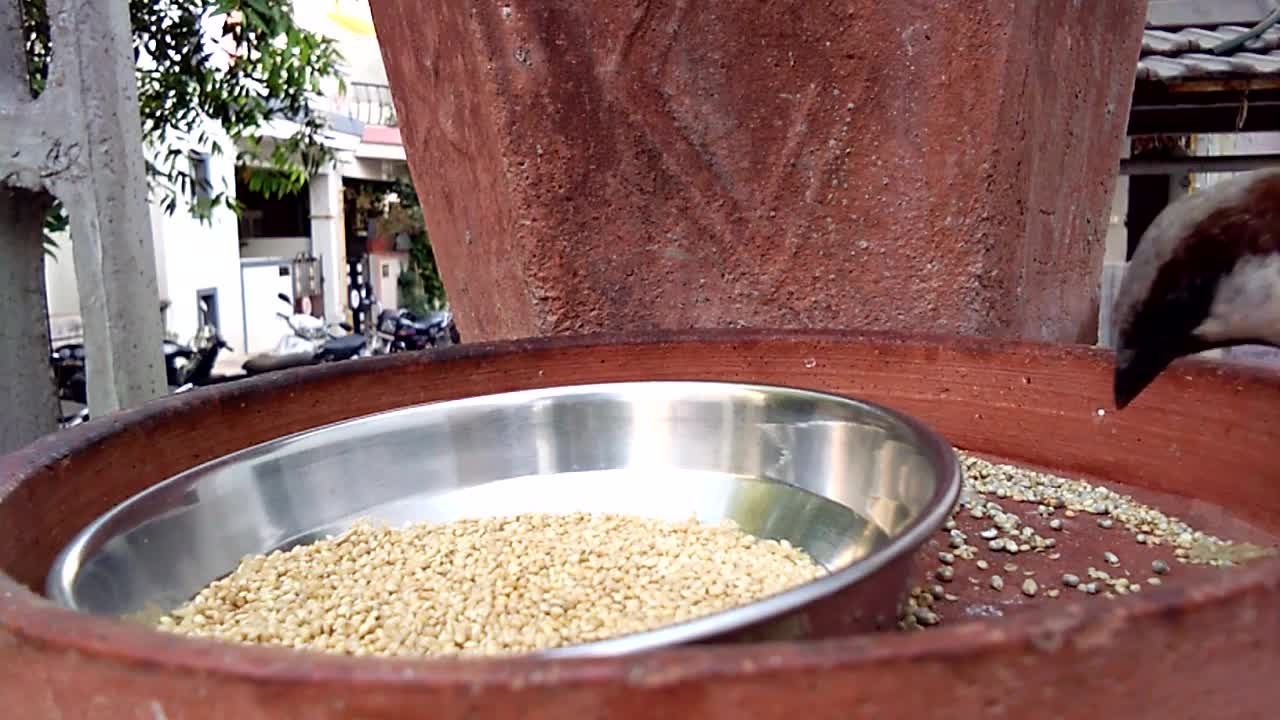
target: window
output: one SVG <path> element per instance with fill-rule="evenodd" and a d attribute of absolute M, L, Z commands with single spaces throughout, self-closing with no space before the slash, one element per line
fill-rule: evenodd
<path fill-rule="evenodd" d="M 189 156 L 191 183 L 190 193 L 192 202 L 198 204 L 207 205 L 212 199 L 212 181 L 209 157 L 207 154 L 199 152 L 190 152 Z"/>
<path fill-rule="evenodd" d="M 218 311 L 217 288 L 197 290 L 197 327 L 208 325 L 220 331 Z"/>

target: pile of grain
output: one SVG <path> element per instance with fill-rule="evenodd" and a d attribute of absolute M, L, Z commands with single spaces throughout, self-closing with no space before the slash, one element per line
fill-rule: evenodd
<path fill-rule="evenodd" d="M 820 576 L 824 571 L 808 555 L 784 541 L 761 540 L 743 532 L 729 521 L 713 526 L 610 515 L 580 513 L 565 515 L 531 514 L 505 518 L 416 525 L 401 530 L 362 523 L 339 536 L 268 555 L 246 558 L 232 574 L 211 584 L 188 603 L 158 621 L 161 629 L 186 635 L 357 655 L 444 655 L 524 652 L 594 641 L 656 628 L 748 603 Z"/>
<path fill-rule="evenodd" d="M 915 587 L 903 605 L 899 628 L 916 631 L 941 624 L 950 602 L 954 608 L 976 595 L 1009 593 L 1027 598 L 1094 597 L 1101 601 L 1141 593 L 1144 587 L 1158 587 L 1177 564 L 1228 567 L 1276 554 L 1276 549 L 1216 537 L 1158 509 L 1102 485 L 987 460 L 959 450 L 964 477 L 962 495 L 952 515 L 942 528 L 944 547 L 927 567 L 927 582 Z M 1070 534 L 1074 526 L 1086 521 L 1115 536 L 1117 550 L 1131 543 L 1168 553 L 1144 565 L 1136 565 L 1107 549 L 1098 558 L 1064 557 L 1058 548 L 1058 537 Z M 1030 554 L 1048 561 L 1056 571 L 1036 577 L 1019 565 L 1019 557 Z M 957 583 L 958 570 L 964 571 L 969 584 Z"/>

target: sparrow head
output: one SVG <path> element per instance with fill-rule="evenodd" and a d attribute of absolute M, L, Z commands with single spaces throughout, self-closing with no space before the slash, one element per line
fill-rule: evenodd
<path fill-rule="evenodd" d="M 1176 359 L 1211 349 L 1244 344 L 1280 345 L 1280 171 L 1270 170 L 1244 174 L 1183 197 L 1166 207 L 1142 236 L 1122 280 L 1113 313 L 1117 330 L 1114 398 L 1117 408 L 1124 408 Z"/>

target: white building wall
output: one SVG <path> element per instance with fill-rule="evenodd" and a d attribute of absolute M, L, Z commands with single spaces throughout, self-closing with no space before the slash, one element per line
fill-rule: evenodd
<path fill-rule="evenodd" d="M 171 303 L 166 316 L 168 328 L 182 343 L 190 340 L 198 328 L 197 293 L 205 289 L 216 289 L 219 321 L 222 336 L 234 345 L 244 334 L 241 288 L 238 221 L 234 212 L 224 207 L 218 208 L 207 221 L 197 219 L 181 204 L 172 216 L 159 211 L 153 215 L 153 232 L 164 241 L 158 243 L 157 260 L 163 280 L 162 291 Z M 235 157 L 224 155 L 210 155 L 210 170 L 215 192 L 224 191 L 234 197 L 235 185 Z M 231 148 L 231 141 L 224 136 L 217 139 L 221 148 Z"/>
<path fill-rule="evenodd" d="M 182 342 L 189 342 L 197 329 L 197 291 L 209 288 L 217 289 L 218 313 L 223 337 L 233 344 L 244 335 L 239 265 L 238 224 L 234 213 L 225 207 L 216 211 L 208 222 L 200 221 L 190 213 L 185 203 L 180 202 L 173 215 L 168 215 L 153 196 L 151 214 L 160 295 L 156 303 L 166 300 L 171 304 L 165 314 L 166 330 Z M 49 312 L 55 323 L 71 327 L 80 313 L 79 298 L 71 255 L 71 237 L 62 235 L 55 257 L 46 261 L 45 272 Z M 223 189 L 234 196 L 234 158 L 223 155 L 210 156 L 210 173 L 215 193 Z M 231 146 L 227 137 L 215 137 L 223 149 Z M 183 150 L 208 148 L 195 148 L 178 141 Z"/>
<path fill-rule="evenodd" d="M 241 239 L 243 245 L 240 250 L 241 258 L 292 258 L 299 254 L 309 253 L 311 242 L 309 237 L 252 237 Z"/>
<path fill-rule="evenodd" d="M 52 257 L 46 255 L 45 264 L 45 273 L 49 314 L 52 318 L 79 315 L 80 311 L 74 263 L 72 256 L 69 233 L 61 232 L 53 236 L 57 244 Z"/>

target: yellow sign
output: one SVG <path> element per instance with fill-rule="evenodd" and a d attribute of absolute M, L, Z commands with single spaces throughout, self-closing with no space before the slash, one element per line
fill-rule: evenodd
<path fill-rule="evenodd" d="M 332 7 L 326 14 L 328 19 L 348 31 L 354 34 L 374 37 L 375 32 L 368 0 L 333 0 Z"/>

